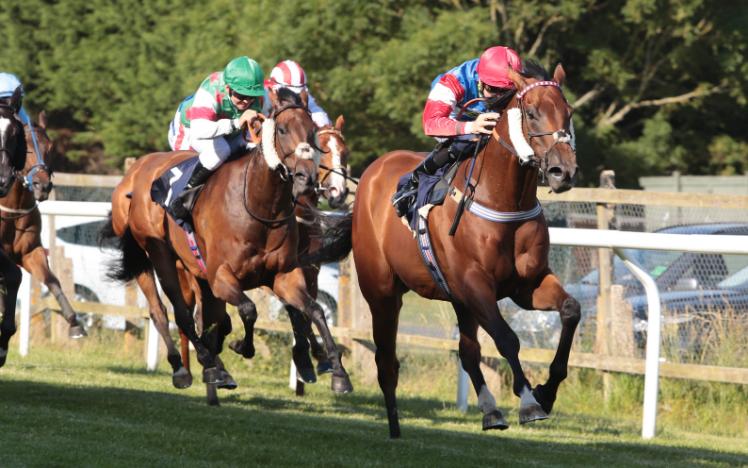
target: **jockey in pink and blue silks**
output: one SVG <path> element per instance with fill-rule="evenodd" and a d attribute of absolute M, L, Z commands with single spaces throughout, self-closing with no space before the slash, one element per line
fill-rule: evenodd
<path fill-rule="evenodd" d="M 522 71 L 521 60 L 517 52 L 507 47 L 497 46 L 485 50 L 479 58 L 467 61 L 439 76 L 433 80 L 422 117 L 423 130 L 426 135 L 436 137 L 439 142 L 436 147 L 421 164 L 416 167 L 407 183 L 393 195 L 392 202 L 399 216 L 403 216 L 415 194 L 418 186 L 418 173 L 433 174 L 439 169 L 457 158 L 471 146 L 474 134 L 491 134 L 500 114 L 496 112 L 488 112 L 483 101 L 478 101 L 468 106 L 464 115 L 458 121 L 458 113 L 465 104 L 476 98 L 499 98 L 515 91 L 515 86 L 508 75 L 508 70 Z"/>
<path fill-rule="evenodd" d="M 232 153 L 251 146 L 241 131 L 243 124 L 249 125 L 254 117 L 261 111 L 265 92 L 263 86 L 264 74 L 259 64 L 251 58 L 241 56 L 230 61 L 222 71 L 212 73 L 203 81 L 195 93 L 184 100 L 179 106 L 169 129 L 168 140 L 173 151 L 193 149 L 199 153 L 199 160 L 184 191 L 170 203 L 169 209 L 176 218 L 185 218 L 190 214 L 194 189 L 205 182 L 211 173 L 217 169 Z"/>

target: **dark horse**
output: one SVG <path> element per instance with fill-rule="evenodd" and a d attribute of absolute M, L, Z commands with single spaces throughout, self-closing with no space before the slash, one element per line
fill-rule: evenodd
<path fill-rule="evenodd" d="M 286 303 L 304 312 L 317 326 L 324 338 L 328 354 L 333 355 L 333 386 L 350 387 L 349 379 L 338 357 L 321 309 L 305 290 L 301 293 L 283 287 L 283 276 L 304 277 L 297 263 L 298 232 L 292 199 L 315 188 L 318 155 L 311 143 L 316 129 L 304 102 L 282 89 L 278 94 L 270 93 L 273 110 L 271 115 L 262 125 L 262 145 L 257 149 L 222 165 L 207 182 L 193 209 L 196 242 L 204 256 L 205 272 L 200 266 L 183 232 L 159 205 L 152 202 L 150 192 L 152 182 L 175 163 L 194 156 L 193 152 L 156 153 L 142 157 L 133 165 L 113 193 L 112 232 L 122 240 L 123 263 L 112 272 L 121 280 L 136 279 L 149 299 L 151 314 L 166 314 L 157 296 L 153 274 L 154 269 L 167 296 L 174 307 L 177 324 L 196 349 L 198 361 L 204 366 L 203 381 L 208 384 L 222 385 L 228 376 L 220 366 L 217 356 L 230 323 L 225 314 L 226 301 L 238 307 L 240 315 L 255 310 L 243 291 L 267 285 Z M 192 289 L 199 289 L 204 322 L 202 338 L 198 337 L 190 306 L 184 301 Z M 170 349 L 168 358 L 174 372 L 174 386 L 186 386 L 184 366 L 176 349 Z M 154 315 L 155 323 L 164 340 L 171 341 L 163 321 Z M 253 348 L 251 328 L 244 339 Z M 220 314 L 206 314 L 217 310 Z"/>
<path fill-rule="evenodd" d="M 41 216 L 37 208 L 37 201 L 46 200 L 52 187 L 50 178 L 51 172 L 44 161 L 51 146 L 51 142 L 46 132 L 46 114 L 42 111 L 39 115 L 38 126 L 28 125 L 24 127 L 28 147 L 25 167 L 16 179 L 8 194 L 0 199 L 0 247 L 15 263 L 29 272 L 35 279 L 44 283 L 59 303 L 62 314 L 69 324 L 69 337 L 80 338 L 85 336 L 85 331 L 78 322 L 74 311 L 62 290 L 59 280 L 50 270 L 47 255 L 41 241 Z"/>
<path fill-rule="evenodd" d="M 0 203 L 10 193 L 15 181 L 17 172 L 22 170 L 25 164 L 27 147 L 23 125 L 16 115 L 16 110 L 20 107 L 21 91 L 19 87 L 11 97 L 0 102 Z M 2 323 L 0 321 L 0 366 L 4 365 L 7 357 L 9 339 L 16 333 L 15 314 L 16 299 L 21 280 L 21 271 L 16 264 L 4 251 L 0 251 L 0 275 L 2 275 L 2 282 L 0 286 Z"/>
<path fill-rule="evenodd" d="M 460 165 L 446 202 L 432 210 L 427 222 L 432 238 L 433 251 L 446 281 L 446 289 L 438 286 L 421 259 L 413 234 L 396 215 L 389 201 L 399 178 L 419 163 L 423 156 L 409 151 L 394 151 L 381 157 L 368 167 L 360 180 L 353 212 L 353 253 L 361 290 L 371 309 L 379 384 L 383 391 L 391 438 L 400 436 L 396 399 L 399 363 L 396 357 L 396 335 L 403 294 L 410 289 L 427 298 L 451 301 L 456 313 L 460 332 L 459 355 L 478 395 L 478 403 L 484 415 L 483 429 L 506 429 L 508 425 L 499 411 L 480 371 L 480 347 L 477 337 L 478 326 L 483 327 L 510 365 L 514 375 L 513 392 L 521 399 L 519 415 L 520 423 L 548 418 L 560 383 L 565 378 L 570 347 L 580 315 L 579 303 L 567 294 L 548 266 L 549 238 L 548 229 L 536 196 L 539 170 L 554 192 L 564 192 L 572 187 L 577 169 L 573 138 L 570 133 L 572 111 L 560 89 L 566 74 L 560 64 L 556 68 L 551 82 L 544 69 L 529 62 L 522 73 L 509 72 L 517 90 L 485 146 L 477 155 L 471 171 L 472 158 Z M 524 374 L 518 358 L 519 340 L 500 314 L 496 301 L 507 296 L 526 309 L 558 310 L 562 323 L 561 337 L 547 383 L 533 388 Z M 453 237 L 447 234 L 457 213 L 460 199 L 466 194 L 473 196 Z"/>

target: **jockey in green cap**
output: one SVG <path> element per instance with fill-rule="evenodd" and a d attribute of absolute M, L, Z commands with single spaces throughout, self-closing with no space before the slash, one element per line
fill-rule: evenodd
<path fill-rule="evenodd" d="M 264 72 L 256 61 L 245 56 L 240 56 L 230 61 L 222 72 L 214 72 L 205 79 L 195 93 L 182 101 L 170 126 L 168 138 L 172 150 L 193 150 L 199 152 L 199 160 L 184 191 L 170 203 L 169 209 L 176 218 L 184 218 L 189 215 L 194 201 L 194 188 L 205 183 L 210 174 L 218 168 L 233 152 L 251 147 L 251 143 L 247 141 L 241 131 L 242 126 L 249 123 L 261 111 L 264 92 Z"/>

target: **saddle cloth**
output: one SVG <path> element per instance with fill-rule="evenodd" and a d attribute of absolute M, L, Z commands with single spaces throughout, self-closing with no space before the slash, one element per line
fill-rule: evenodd
<path fill-rule="evenodd" d="M 411 230 L 415 232 L 418 230 L 418 218 L 417 214 L 419 209 L 426 205 L 441 205 L 448 194 L 449 187 L 459 164 L 457 162 L 438 169 L 434 175 L 419 173 L 418 188 L 416 195 L 408 208 L 405 217 Z M 397 187 L 398 191 L 410 178 L 412 173 L 407 173 L 400 178 Z"/>
<path fill-rule="evenodd" d="M 151 187 L 151 197 L 154 202 L 166 208 L 169 206 L 170 202 L 182 192 L 187 184 L 198 162 L 198 155 L 181 162 L 165 171 L 159 178 L 154 181 Z"/>

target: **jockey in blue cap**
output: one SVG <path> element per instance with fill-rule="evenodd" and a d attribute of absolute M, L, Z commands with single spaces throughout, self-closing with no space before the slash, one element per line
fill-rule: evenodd
<path fill-rule="evenodd" d="M 11 99 L 15 92 L 20 89 L 21 99 L 18 101 L 17 108 L 13 108 L 22 123 L 32 129 L 33 127 L 32 123 L 22 104 L 22 99 L 25 94 L 21 83 L 17 76 L 11 73 L 5 72 L 0 72 L 0 103 L 10 106 L 11 104 Z M 41 154 L 38 149 L 38 145 L 35 132 L 31 131 L 33 145 L 37 155 Z"/>

